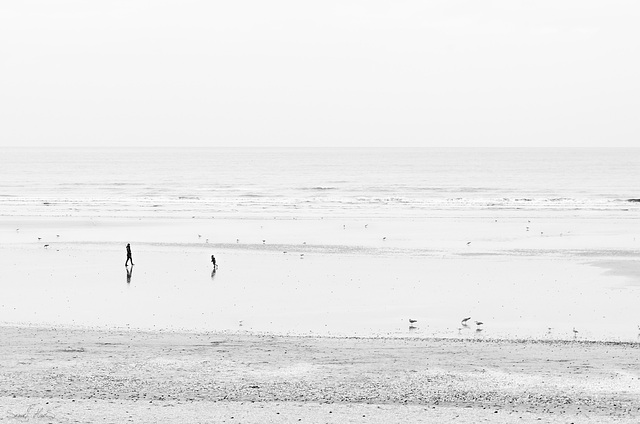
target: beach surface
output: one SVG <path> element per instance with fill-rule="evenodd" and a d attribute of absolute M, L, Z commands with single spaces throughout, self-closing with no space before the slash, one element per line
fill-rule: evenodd
<path fill-rule="evenodd" d="M 314 422 L 333 423 L 443 422 L 548 423 L 636 423 L 640 418 L 640 346 L 635 343 L 431 339 L 292 337 L 221 333 L 190 333 L 5 326 L 0 328 L 0 419 L 4 422 L 81 422 L 274 423 Z"/>
<path fill-rule="evenodd" d="M 640 293 L 640 233 L 634 217 L 622 212 L 613 217 L 598 214 L 542 213 L 530 217 L 512 213 L 487 212 L 480 214 L 433 216 L 421 219 L 235 219 L 35 218 L 0 218 L 0 264 L 5 282 L 0 307 L 0 323 L 15 324 L 138 328 L 142 330 L 209 331 L 243 330 L 284 335 L 485 338 L 567 340 L 638 341 L 640 320 L 636 299 Z M 131 243 L 135 266 L 124 268 L 126 243 Z M 211 254 L 216 257 L 220 268 L 212 274 Z M 460 325 L 463 317 L 471 317 L 468 327 Z M 418 320 L 410 329 L 408 319 Z M 475 320 L 485 323 L 476 329 Z"/>
<path fill-rule="evenodd" d="M 0 155 L 0 285 L 0 422 L 308 422 L 479 422 L 638 423 L 639 417 L 640 267 L 640 204 L 637 200 L 638 150 L 619 151 L 313 150 L 147 150 L 11 150 Z M 124 267 L 126 244 L 130 242 L 135 266 Z M 212 273 L 211 254 L 220 267 Z"/>

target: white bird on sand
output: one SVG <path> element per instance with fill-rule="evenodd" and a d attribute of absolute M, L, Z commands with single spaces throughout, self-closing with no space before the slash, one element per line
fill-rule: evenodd
<path fill-rule="evenodd" d="M 573 331 L 574 335 L 574 337 L 578 335 L 577 334 L 579 333 L 579 331 L 575 329 L 575 326 L 572 331 Z"/>
<path fill-rule="evenodd" d="M 417 320 L 415 319 L 411 319 L 410 317 L 409 322 L 411 324 L 413 324 L 417 322 Z"/>
<path fill-rule="evenodd" d="M 464 326 L 465 326 L 469 325 L 466 323 L 472 318 L 470 317 L 466 317 L 461 320 L 461 324 Z"/>
<path fill-rule="evenodd" d="M 198 238 L 201 238 L 202 237 L 201 234 L 198 234 Z"/>
<path fill-rule="evenodd" d="M 475 321 L 476 325 L 479 326 L 483 325 L 483 322 L 479 321 Z"/>

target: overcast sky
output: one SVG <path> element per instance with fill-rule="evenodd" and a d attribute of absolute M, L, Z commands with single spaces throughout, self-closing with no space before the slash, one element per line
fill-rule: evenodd
<path fill-rule="evenodd" d="M 640 1 L 516 1 L 378 1 L 374 0 L 258 1 L 98 1 L 8 0 L 0 2 L 0 146 L 555 146 L 632 146 L 640 144 Z"/>

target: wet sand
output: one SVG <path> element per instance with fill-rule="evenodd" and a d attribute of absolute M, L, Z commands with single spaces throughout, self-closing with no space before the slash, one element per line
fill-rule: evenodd
<path fill-rule="evenodd" d="M 592 216 L 543 215 L 530 218 L 504 212 L 499 216 L 473 216 L 431 217 L 419 220 L 262 219 L 250 220 L 218 219 L 30 218 L 0 218 L 0 265 L 5 283 L 0 309 L 0 323 L 26 324 L 210 331 L 238 330 L 240 320 L 245 330 L 274 334 L 417 337 L 574 339 L 573 328 L 579 330 L 579 340 L 637 341 L 640 318 L 636 300 L 640 292 L 637 274 L 640 237 L 631 230 L 638 228 L 633 218 Z M 460 325 L 460 320 L 467 316 L 485 322 L 482 333 Z M 131 243 L 135 266 L 130 273 L 124 267 L 126 243 Z M 215 253 L 220 268 L 212 277 L 210 256 Z M 409 332 L 408 318 L 418 319 L 417 327 Z"/>
<path fill-rule="evenodd" d="M 201 422 L 286 423 L 300 422 L 357 423 L 418 422 L 463 422 L 636 423 L 640 418 L 640 345 L 635 343 L 502 341 L 482 340 L 289 337 L 242 334 L 153 332 L 0 326 L 0 418 L 7 422 Z"/>

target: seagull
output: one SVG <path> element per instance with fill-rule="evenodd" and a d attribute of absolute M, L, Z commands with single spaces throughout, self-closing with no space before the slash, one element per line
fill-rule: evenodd
<path fill-rule="evenodd" d="M 409 323 L 412 324 L 416 323 L 418 321 L 414 319 L 409 319 Z"/>
<path fill-rule="evenodd" d="M 266 240 L 262 239 L 264 240 L 262 240 L 263 244 L 265 244 Z"/>
<path fill-rule="evenodd" d="M 383 237 L 382 240 L 385 241 L 386 239 L 386 237 Z"/>
<path fill-rule="evenodd" d="M 579 331 L 575 329 L 575 326 L 572 331 L 573 331 L 574 335 L 574 338 L 577 337 L 577 336 L 579 332 Z"/>
<path fill-rule="evenodd" d="M 368 226 L 368 224 L 365 224 L 364 227 L 367 228 Z"/>
<path fill-rule="evenodd" d="M 479 326 L 483 325 L 483 322 L 479 321 L 475 321 L 476 325 Z"/>
<path fill-rule="evenodd" d="M 467 318 L 463 318 L 461 322 L 461 325 L 465 326 L 469 325 L 466 323 L 472 318 L 470 317 L 465 317 Z"/>
<path fill-rule="evenodd" d="M 201 238 L 202 237 L 201 234 L 198 234 L 198 238 Z"/>
<path fill-rule="evenodd" d="M 470 241 L 465 244 L 469 245 L 471 244 L 471 243 Z"/>
<path fill-rule="evenodd" d="M 49 244 L 45 244 L 44 247 L 45 248 L 49 247 Z"/>

